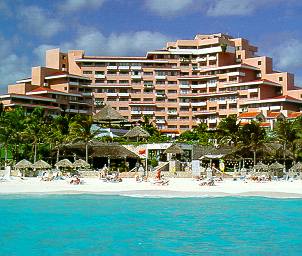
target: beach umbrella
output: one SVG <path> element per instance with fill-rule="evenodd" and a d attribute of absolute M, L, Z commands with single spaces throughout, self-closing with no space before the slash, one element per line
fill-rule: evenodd
<path fill-rule="evenodd" d="M 24 159 L 20 161 L 15 165 L 16 170 L 17 169 L 21 169 L 32 168 L 33 166 L 33 164 L 27 160 L 25 159 Z"/>
<path fill-rule="evenodd" d="M 73 164 L 73 167 L 76 168 L 88 168 L 90 167 L 89 162 L 88 164 L 85 160 L 81 159 L 77 159 Z"/>
<path fill-rule="evenodd" d="M 72 168 L 73 166 L 73 165 L 68 159 L 64 159 L 62 160 L 61 160 L 54 165 L 59 168 L 61 167 L 62 168 Z"/>
<path fill-rule="evenodd" d="M 184 152 L 178 145 L 174 144 L 172 145 L 165 150 L 164 153 L 166 154 L 170 153 L 171 154 L 183 154 Z"/>
<path fill-rule="evenodd" d="M 37 162 L 33 164 L 33 168 L 38 169 L 50 169 L 51 167 L 51 165 L 46 162 L 42 160 L 41 160 L 37 161 Z"/>
<path fill-rule="evenodd" d="M 254 169 L 260 171 L 261 170 L 265 171 L 268 170 L 268 166 L 264 164 L 261 162 L 257 163 L 255 166 L 254 164 Z"/>
<path fill-rule="evenodd" d="M 284 167 L 285 166 L 281 164 L 276 161 L 277 162 L 275 162 L 270 165 L 269 166 L 270 169 L 275 170 L 282 170 Z"/>
<path fill-rule="evenodd" d="M 146 138 L 150 137 L 150 134 L 145 130 L 139 126 L 136 126 L 133 128 L 124 135 L 124 137 L 129 138 L 137 138 L 135 139 L 139 140 L 139 138 Z"/>
<path fill-rule="evenodd" d="M 300 162 L 297 163 L 290 168 L 291 171 L 302 171 L 302 163 Z"/>

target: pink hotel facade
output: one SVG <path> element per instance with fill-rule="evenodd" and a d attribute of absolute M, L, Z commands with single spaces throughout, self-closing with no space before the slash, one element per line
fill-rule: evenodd
<path fill-rule="evenodd" d="M 74 50 L 64 53 L 57 49 L 47 50 L 45 67 L 32 67 L 32 77 L 18 81 L 15 85 L 8 85 L 8 94 L 0 97 L 4 107 L 12 107 L 20 104 L 29 109 L 39 105 L 55 115 L 62 112 L 90 114 L 96 113 L 102 104 L 109 104 L 130 121 L 136 121 L 141 119 L 142 115 L 149 115 L 154 122 L 162 132 L 170 134 L 178 134 L 195 126 L 204 121 L 211 128 L 215 128 L 221 119 L 231 114 L 236 114 L 240 117 L 253 116 L 246 113 L 261 113 L 264 117 L 263 122 L 270 116 L 279 116 L 271 113 L 281 112 L 284 117 L 291 116 L 302 109 L 302 89 L 295 87 L 293 74 L 273 70 L 272 58 L 256 55 L 257 47 L 250 44 L 248 40 L 241 38 L 233 38 L 224 34 L 213 34 L 209 35 L 196 35 L 193 40 L 178 40 L 174 42 L 168 42 L 164 49 L 147 52 L 146 56 L 138 57 L 86 56 L 83 50 Z"/>

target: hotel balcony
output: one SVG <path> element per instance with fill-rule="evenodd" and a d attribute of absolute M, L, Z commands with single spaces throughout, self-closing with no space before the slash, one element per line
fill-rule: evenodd
<path fill-rule="evenodd" d="M 166 122 L 166 120 L 164 119 L 160 119 L 156 120 L 156 123 L 159 124 L 165 124 Z"/>
<path fill-rule="evenodd" d="M 128 66 L 119 66 L 118 69 L 121 70 L 129 70 L 130 67 Z"/>
<path fill-rule="evenodd" d="M 209 55 L 208 60 L 217 60 L 217 57 L 215 56 L 210 56 Z"/>
<path fill-rule="evenodd" d="M 257 93 L 258 92 L 258 88 L 251 88 L 253 89 L 248 89 L 248 92 L 251 93 Z"/>
<path fill-rule="evenodd" d="M 118 93 L 107 93 L 107 97 L 117 97 L 118 95 Z"/>
<path fill-rule="evenodd" d="M 216 118 L 214 119 L 207 119 L 207 122 L 210 123 L 217 123 L 218 121 L 218 119 Z"/>
<path fill-rule="evenodd" d="M 183 84 L 179 84 L 179 88 L 183 89 L 187 89 L 190 88 L 190 85 Z"/>
<path fill-rule="evenodd" d="M 134 70 L 141 70 L 143 68 L 140 66 L 131 66 L 131 69 Z"/>
<path fill-rule="evenodd" d="M 79 84 L 78 80 L 77 82 L 71 81 L 70 80 L 69 85 L 76 86 L 80 85 Z"/>
<path fill-rule="evenodd" d="M 142 79 L 142 75 L 131 75 L 131 78 L 134 79 Z"/>
<path fill-rule="evenodd" d="M 154 113 L 154 111 L 148 111 L 144 110 L 142 111 L 141 111 L 143 115 L 153 115 Z"/>
<path fill-rule="evenodd" d="M 92 96 L 94 94 L 91 92 L 82 92 L 82 95 L 85 96 Z"/>
<path fill-rule="evenodd" d="M 117 66 L 107 66 L 107 70 L 117 70 Z"/>
<path fill-rule="evenodd" d="M 180 101 L 179 106 L 189 106 L 192 104 L 189 102 L 181 102 Z"/>
<path fill-rule="evenodd" d="M 242 72 L 236 71 L 238 72 L 230 72 L 226 74 L 229 76 L 245 76 L 245 74 L 246 73 Z"/>
<path fill-rule="evenodd" d="M 136 115 L 143 113 L 142 112 L 138 110 L 133 110 L 132 112 L 131 110 L 131 114 Z"/>
<path fill-rule="evenodd" d="M 103 74 L 95 74 L 95 76 L 93 77 L 98 78 L 103 78 L 107 77 Z"/>
<path fill-rule="evenodd" d="M 165 75 L 155 75 L 155 79 L 160 80 L 165 80 L 167 76 Z"/>
<path fill-rule="evenodd" d="M 156 92 L 156 97 L 161 98 L 165 98 L 167 96 L 165 94 L 157 93 Z"/>
<path fill-rule="evenodd" d="M 210 87 L 217 87 L 217 84 L 215 83 L 207 83 L 207 86 Z"/>
<path fill-rule="evenodd" d="M 130 95 L 130 93 L 118 93 L 118 96 L 123 97 L 129 97 Z"/>
<path fill-rule="evenodd" d="M 178 112 L 174 111 L 168 111 L 168 115 L 178 115 Z"/>
<path fill-rule="evenodd" d="M 191 105 L 193 107 L 205 106 L 208 104 L 205 102 L 192 102 Z"/>
<path fill-rule="evenodd" d="M 207 57 L 197 57 L 196 60 L 198 62 L 203 61 L 207 61 Z"/>
<path fill-rule="evenodd" d="M 197 85 L 191 85 L 191 88 L 194 89 L 200 89 L 207 88 L 207 84 L 199 84 Z"/>

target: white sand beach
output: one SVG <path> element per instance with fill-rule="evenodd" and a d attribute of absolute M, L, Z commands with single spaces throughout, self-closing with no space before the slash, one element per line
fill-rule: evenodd
<path fill-rule="evenodd" d="M 43 194 L 70 194 L 74 193 L 85 194 L 92 194 L 96 193 L 105 194 L 117 194 L 130 196 L 169 197 L 184 197 L 207 196 L 261 196 L 283 198 L 302 198 L 302 180 L 286 181 L 255 182 L 253 181 L 234 181 L 230 179 L 226 179 L 221 182 L 216 182 L 214 186 L 199 186 L 200 182 L 187 178 L 171 178 L 168 186 L 155 185 L 148 182 L 142 182 L 138 183 L 134 179 L 128 178 L 123 179 L 123 182 L 117 183 L 108 183 L 95 178 L 84 178 L 84 184 L 78 185 L 69 184 L 67 180 L 49 181 L 42 181 L 38 178 L 27 178 L 22 180 L 14 178 L 13 180 L 0 182 L 0 194 L 30 194 L 34 193 Z"/>

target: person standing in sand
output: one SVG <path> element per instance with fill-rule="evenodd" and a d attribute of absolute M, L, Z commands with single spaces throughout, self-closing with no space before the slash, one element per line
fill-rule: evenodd
<path fill-rule="evenodd" d="M 108 171 L 108 167 L 105 165 L 107 164 L 105 164 L 99 173 L 99 179 L 105 178 L 107 175 Z"/>

